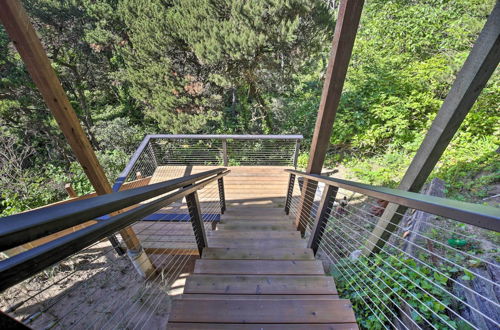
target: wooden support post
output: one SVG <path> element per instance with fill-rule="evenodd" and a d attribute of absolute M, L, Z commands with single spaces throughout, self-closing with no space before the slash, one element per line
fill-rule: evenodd
<path fill-rule="evenodd" d="M 227 141 L 228 140 L 224 139 L 222 141 L 223 162 L 223 166 L 228 166 L 228 162 L 227 145 Z"/>
<path fill-rule="evenodd" d="M 200 256 L 202 256 L 203 248 L 207 247 L 207 239 L 204 226 L 199 202 L 197 193 L 196 191 L 186 196 L 186 200 L 191 220 L 191 222 L 195 236 Z"/>
<path fill-rule="evenodd" d="M 340 100 L 344 82 L 346 75 L 361 15 L 364 2 L 363 0 L 341 0 L 339 7 L 339 13 L 335 28 L 332 48 L 325 79 L 316 123 L 310 151 L 310 156 L 306 172 L 310 174 L 320 174 L 322 169 L 328 147 L 337 110 Z M 304 180 L 305 189 L 302 189 L 302 194 L 298 216 L 297 223 L 300 223 L 298 219 L 307 217 L 310 212 L 311 204 L 305 198 L 304 194 L 308 192 L 308 180 Z"/>
<path fill-rule="evenodd" d="M 218 179 L 219 201 L 220 203 L 221 214 L 224 214 L 226 207 L 225 197 L 224 184 L 223 177 L 222 177 Z"/>
<path fill-rule="evenodd" d="M 70 198 L 74 198 L 78 197 L 76 193 L 72 187 L 71 183 L 67 183 L 66 185 L 65 183 L 65 190 L 67 191 L 68 195 Z"/>
<path fill-rule="evenodd" d="M 322 198 L 319 207 L 315 222 L 308 243 L 308 247 L 312 249 L 315 255 L 316 254 L 322 239 L 324 228 L 330 216 L 330 212 L 332 211 L 335 199 L 338 191 L 337 187 L 326 185 L 323 191 Z"/>
<path fill-rule="evenodd" d="M 295 174 L 291 173 L 290 173 L 288 186 L 286 198 L 285 207 L 285 211 L 286 215 L 289 215 L 289 213 L 293 196 L 293 193 L 295 181 Z"/>
<path fill-rule="evenodd" d="M 420 190 L 453 137 L 480 94 L 482 90 L 498 65 L 500 58 L 500 4 L 498 1 L 458 75 L 450 91 L 441 107 L 426 136 L 399 185 L 398 189 L 415 192 Z M 371 234 L 365 246 L 365 255 L 379 252 L 396 228 L 407 208 L 390 203 L 379 220 L 377 225 Z"/>
<path fill-rule="evenodd" d="M 23 60 L 29 73 L 66 138 L 89 180 L 98 195 L 111 193 L 112 189 L 104 172 L 81 125 L 79 120 L 69 101 L 34 29 L 30 22 L 27 14 L 18 0 L 0 0 L 0 20 Z M 130 227 L 119 231 L 123 238 L 128 248 L 134 250 L 141 250 L 141 244 L 133 231 Z"/>

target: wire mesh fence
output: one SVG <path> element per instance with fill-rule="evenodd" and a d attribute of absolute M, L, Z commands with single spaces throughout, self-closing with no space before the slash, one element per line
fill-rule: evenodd
<path fill-rule="evenodd" d="M 462 223 L 455 220 L 414 209 L 410 209 L 399 215 L 402 219 L 390 237 L 383 241 L 383 248 L 377 253 L 370 253 L 369 240 L 374 230 L 381 226 L 380 220 L 388 202 L 340 188 L 335 197 L 335 201 L 327 210 L 327 220 L 320 229 L 322 234 L 317 256 L 326 263 L 335 279 L 341 297 L 351 299 L 360 327 L 370 329 L 394 328 L 404 329 L 498 329 L 500 320 L 500 288 L 499 237 L 498 232 Z M 292 197 L 290 212 L 305 230 L 304 236 L 308 238 L 313 230 L 325 184 L 309 179 L 306 186 L 300 177 L 295 182 L 294 190 L 303 192 Z"/>

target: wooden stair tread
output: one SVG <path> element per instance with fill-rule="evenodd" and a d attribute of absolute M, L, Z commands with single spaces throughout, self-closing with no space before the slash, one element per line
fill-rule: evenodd
<path fill-rule="evenodd" d="M 217 224 L 217 228 L 221 230 L 242 230 L 246 231 L 261 230 L 283 230 L 296 231 L 296 229 L 292 223 L 287 224 L 283 223 L 283 224 L 278 223 L 268 224 L 267 223 L 263 224 L 252 222 L 247 223 L 233 223 Z"/>
<path fill-rule="evenodd" d="M 259 222 L 257 223 L 266 222 L 280 222 L 287 221 L 291 223 L 292 223 L 293 220 L 291 218 L 283 216 L 265 216 L 256 217 L 252 218 L 251 216 L 243 216 L 239 217 L 229 216 L 226 217 L 224 216 L 221 217 L 221 222 L 224 223 L 239 221 L 244 222 Z"/>
<path fill-rule="evenodd" d="M 240 300 L 244 299 L 249 300 L 272 300 L 281 299 L 285 300 L 290 299 L 328 300 L 335 299 L 339 299 L 339 295 L 327 294 L 266 294 L 255 295 L 247 294 L 210 294 L 184 293 L 179 299 L 206 299 L 210 300 L 217 299 L 227 299 Z"/>
<path fill-rule="evenodd" d="M 185 293 L 229 294 L 327 294 L 338 294 L 333 280 L 330 276 L 306 275 L 217 275 L 193 274 L 187 278 L 184 289 Z"/>
<path fill-rule="evenodd" d="M 251 250 L 243 248 L 204 248 L 202 256 L 203 259 L 245 259 L 268 260 L 272 260 L 276 259 L 281 260 L 314 260 L 314 256 L 312 250 L 308 248 L 285 248 L 263 249 L 253 249 Z"/>
<path fill-rule="evenodd" d="M 250 330 L 306 330 L 310 329 L 315 330 L 355 330 L 359 329 L 356 323 L 342 323 L 334 324 L 336 323 L 314 324 L 243 324 L 225 323 L 227 324 L 219 323 L 169 323 L 168 329 L 181 330 L 218 329 L 223 330 L 227 329 Z"/>
<path fill-rule="evenodd" d="M 207 231 L 207 236 L 217 238 L 246 238 L 251 239 L 255 238 L 256 239 L 260 238 L 264 239 L 287 238 L 300 238 L 300 232 L 296 231 L 246 231 L 224 230 L 219 230 L 221 229 L 213 231 Z"/>
<path fill-rule="evenodd" d="M 269 300 L 244 300 L 222 299 L 205 300 L 185 299 L 176 299 L 172 301 L 172 308 L 169 318 L 169 322 L 188 322 L 225 323 L 277 323 L 281 324 L 294 323 L 351 323 L 355 322 L 355 317 L 349 301 L 344 299 L 321 300 L 299 299 L 281 300 L 283 299 Z"/>
<path fill-rule="evenodd" d="M 244 225 L 248 224 L 263 225 L 273 225 L 277 224 L 282 225 L 289 225 L 287 224 L 293 225 L 293 221 L 289 219 L 285 219 L 276 218 L 272 219 L 222 219 L 221 224 L 228 224 L 235 225 L 235 224 L 239 225 L 243 224 Z"/>
<path fill-rule="evenodd" d="M 284 260 L 220 260 L 200 259 L 195 262 L 194 274 L 260 274 L 267 275 L 265 274 L 312 275 L 324 275 L 324 272 L 322 262 L 318 260 L 306 261 Z"/>
<path fill-rule="evenodd" d="M 256 239 L 234 238 L 219 238 L 211 236 L 208 238 L 208 246 L 216 248 L 272 248 L 292 247 L 295 248 L 306 248 L 306 241 L 302 239 L 298 238 L 277 238 L 272 240 L 266 239 Z"/>

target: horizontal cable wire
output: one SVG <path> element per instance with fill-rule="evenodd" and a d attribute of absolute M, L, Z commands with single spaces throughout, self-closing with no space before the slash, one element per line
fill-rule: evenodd
<path fill-rule="evenodd" d="M 424 251 L 433 256 L 437 257 L 445 262 L 452 264 L 452 265 L 461 269 L 464 271 L 470 271 L 470 270 L 454 262 L 448 258 L 443 257 L 438 254 L 423 247 L 415 243 L 407 241 L 403 238 L 396 235 L 392 235 L 391 238 L 403 240 L 408 243 Z M 415 234 L 429 240 L 442 246 L 445 248 L 462 252 L 452 247 L 448 247 L 448 246 L 440 242 L 426 236 L 419 234 L 415 232 Z M 480 275 L 475 273 L 476 276 L 486 281 L 495 286 L 500 286 L 500 284 L 494 282 Z M 398 249 L 407 255 L 408 253 L 398 248 L 387 240 L 380 238 L 383 241 Z M 356 214 L 351 212 L 346 209 L 345 211 L 362 220 L 366 220 L 364 218 Z M 486 260 L 481 259 L 477 257 L 470 255 L 470 257 L 486 262 Z M 394 224 L 395 227 L 405 230 L 400 225 Z M 356 208 L 351 205 L 349 206 L 359 210 L 362 212 L 367 212 L 361 209 Z M 383 227 L 376 225 L 378 224 L 373 224 L 374 226 L 379 228 L 384 229 Z M 366 231 L 365 227 L 362 229 Z M 465 254 L 468 256 L 470 254 Z"/>
<path fill-rule="evenodd" d="M 396 283 L 398 284 L 400 288 L 417 300 L 444 323 L 451 326 L 447 321 L 443 319 L 434 311 L 422 301 L 418 297 L 403 286 L 393 277 L 387 273 L 382 269 L 381 270 L 382 272 Z M 382 262 L 395 270 L 402 276 L 403 276 L 426 293 L 427 294 L 438 302 L 440 302 L 438 299 L 431 295 L 422 288 L 420 286 L 405 275 L 401 273 L 383 260 L 383 259 L 376 255 L 375 257 L 379 258 Z M 420 315 L 431 327 L 435 328 L 427 319 L 420 314 Z M 391 288 L 394 293 L 403 301 L 405 300 L 392 288 Z M 341 232 L 351 238 L 353 237 L 349 235 L 344 231 Z M 344 239 L 341 239 L 347 244 L 353 246 Z M 329 239 L 328 237 L 324 237 L 324 239 Z"/>
<path fill-rule="evenodd" d="M 490 302 L 498 306 L 499 305 L 469 288 L 458 282 L 426 263 L 421 261 L 415 257 L 398 248 L 396 248 L 414 260 L 433 270 L 443 276 L 456 283 L 464 288 L 469 290 L 473 293 Z M 465 304 L 470 308 L 476 311 L 484 316 L 490 320 L 490 321 L 495 322 L 491 318 L 475 308 L 467 304 L 461 299 L 450 292 L 439 284 L 432 281 L 428 277 L 411 267 L 407 266 L 410 270 L 411 269 L 420 275 L 420 276 L 431 284 L 439 288 L 459 301 Z M 401 274 L 400 272 L 382 259 L 378 255 L 374 255 L 375 257 L 380 259 L 383 263 L 394 269 L 396 271 Z M 363 230 L 367 230 L 345 218 L 344 220 L 348 221 L 352 224 L 362 229 Z M 419 286 L 419 288 L 425 292 L 430 296 L 432 296 L 435 300 L 440 301 L 430 294 L 424 289 Z M 447 307 L 451 312 L 462 318 L 462 317 L 452 310 Z M 393 245 L 392 243 L 386 241 L 386 244 Z M 340 223 L 336 225 L 343 226 Z M 348 227 L 342 227 L 348 229 Z M 464 319 L 464 321 L 469 322 Z"/>

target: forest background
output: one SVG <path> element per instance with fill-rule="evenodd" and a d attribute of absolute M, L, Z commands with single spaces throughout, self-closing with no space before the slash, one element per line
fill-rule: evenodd
<path fill-rule="evenodd" d="M 56 71 L 112 183 L 146 133 L 212 134 L 303 134 L 305 138 L 298 165 L 305 166 L 315 121 L 338 8 L 338 0 L 148 0 L 23 0 Z M 325 166 L 332 167 L 342 164 L 353 179 L 373 184 L 396 186 L 426 133 L 494 5 L 496 0 L 367 0 L 365 6 L 332 136 Z M 93 190 L 67 144 L 4 30 L 0 26 L 0 215 L 4 216 L 47 204 L 65 198 L 64 183 L 71 183 L 79 195 Z M 500 190 L 500 77 L 497 69 L 432 174 L 446 181 L 448 197 L 478 202 Z"/>

